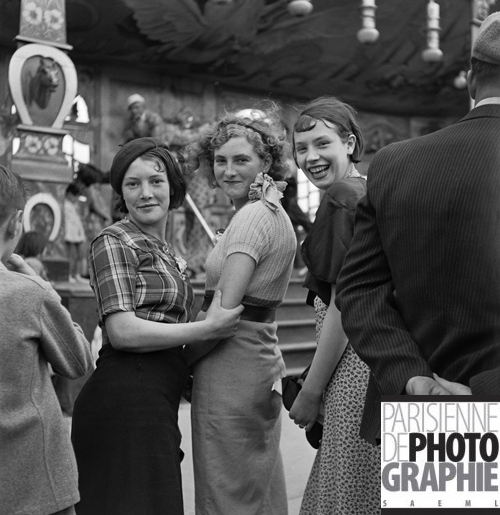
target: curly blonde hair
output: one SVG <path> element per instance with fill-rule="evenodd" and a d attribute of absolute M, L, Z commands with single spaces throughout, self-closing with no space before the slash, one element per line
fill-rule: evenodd
<path fill-rule="evenodd" d="M 285 137 L 285 131 L 280 121 L 275 119 L 273 113 L 263 112 L 263 116 L 255 117 L 247 117 L 234 113 L 228 113 L 223 116 L 211 127 L 202 134 L 197 142 L 189 147 L 187 163 L 191 171 L 197 170 L 207 178 L 209 185 L 213 188 L 218 187 L 214 173 L 214 152 L 232 138 L 237 137 L 244 137 L 253 147 L 259 158 L 263 161 L 268 154 L 272 160 L 270 169 L 267 173 L 275 180 L 282 180 L 286 175 L 288 171 L 287 159 L 290 154 L 290 147 Z"/>

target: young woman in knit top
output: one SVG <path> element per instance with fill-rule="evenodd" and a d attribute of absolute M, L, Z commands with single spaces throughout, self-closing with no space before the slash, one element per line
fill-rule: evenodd
<path fill-rule="evenodd" d="M 248 118 L 227 114 L 205 133 L 191 150 L 191 155 L 214 187 L 220 187 L 234 205 L 236 213 L 206 261 L 206 295 L 203 310 L 208 307 L 212 290 L 222 290 L 222 306 L 228 308 L 242 303 L 245 307 L 235 336 L 215 342 L 211 346 L 186 348 L 188 363 L 193 361 L 192 419 L 196 514 L 217 515 L 278 515 L 287 513 L 287 500 L 282 461 L 279 448 L 282 404 L 279 385 L 285 369 L 276 334 L 275 309 L 282 303 L 291 273 L 296 244 L 292 223 L 280 203 L 285 183 L 279 182 L 286 173 L 286 145 L 282 131 L 267 114 Z"/>

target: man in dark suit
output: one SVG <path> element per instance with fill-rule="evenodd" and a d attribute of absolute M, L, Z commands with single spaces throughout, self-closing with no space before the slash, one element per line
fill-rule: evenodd
<path fill-rule="evenodd" d="M 470 95 L 476 101 L 475 108 L 455 125 L 425 136 L 389 145 L 378 152 L 371 163 L 368 174 L 367 196 L 358 203 L 355 233 L 337 284 L 337 306 L 341 309 L 344 328 L 352 346 L 372 370 L 360 435 L 375 444 L 380 433 L 380 395 L 416 395 L 466 393 L 500 393 L 488 390 L 490 385 L 498 385 L 498 373 L 489 371 L 500 366 L 500 13 L 494 13 L 483 22 L 473 48 L 468 83 Z"/>

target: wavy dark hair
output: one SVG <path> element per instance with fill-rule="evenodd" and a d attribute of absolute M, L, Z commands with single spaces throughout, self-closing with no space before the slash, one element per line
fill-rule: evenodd
<path fill-rule="evenodd" d="M 293 135 L 296 132 L 305 132 L 313 129 L 316 125 L 317 121 L 322 120 L 334 125 L 342 142 L 347 142 L 349 135 L 353 134 L 356 140 L 354 150 L 351 156 L 351 160 L 355 163 L 360 162 L 364 147 L 364 139 L 360 128 L 356 120 L 356 111 L 349 105 L 332 96 L 324 96 L 316 99 L 303 106 L 299 107 L 299 114 L 292 131 L 293 151 L 293 156 L 296 163 L 297 163 L 295 147 L 295 141 Z"/>
<path fill-rule="evenodd" d="M 236 113 L 228 113 L 223 116 L 200 136 L 199 140 L 187 149 L 187 161 L 190 171 L 198 171 L 207 178 L 209 185 L 213 188 L 218 187 L 214 173 L 214 151 L 235 137 L 244 137 L 252 146 L 260 159 L 264 160 L 267 156 L 271 156 L 271 165 L 268 174 L 275 180 L 282 180 L 286 175 L 288 171 L 287 159 L 290 154 L 290 148 L 281 122 L 274 113 L 258 110 L 259 113 L 263 113 L 261 117 L 247 117 L 241 116 Z"/>

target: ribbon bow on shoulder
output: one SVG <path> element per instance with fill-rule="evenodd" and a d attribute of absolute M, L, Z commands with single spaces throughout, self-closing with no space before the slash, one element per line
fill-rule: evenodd
<path fill-rule="evenodd" d="M 283 192 L 288 184 L 283 181 L 275 181 L 267 174 L 261 172 L 255 177 L 255 182 L 251 184 L 248 196 L 249 200 L 262 200 L 267 207 L 273 210 L 277 210 L 280 204 L 279 201 L 283 196 Z"/>

